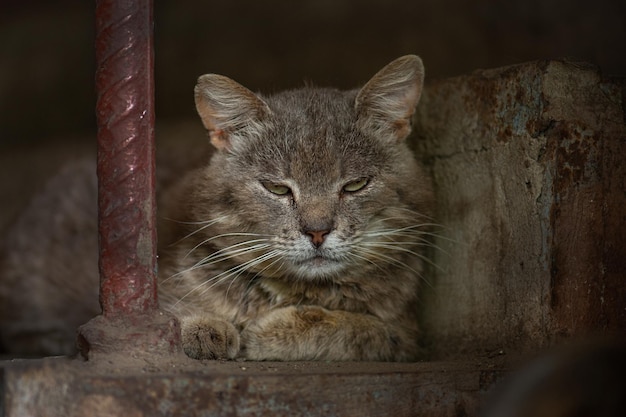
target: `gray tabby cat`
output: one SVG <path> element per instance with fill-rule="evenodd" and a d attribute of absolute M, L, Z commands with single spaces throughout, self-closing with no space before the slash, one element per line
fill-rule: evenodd
<path fill-rule="evenodd" d="M 387 65 L 361 89 L 344 92 L 331 89 L 305 88 L 268 96 L 257 95 L 228 78 L 212 74 L 201 76 L 195 90 L 197 109 L 215 150 L 208 164 L 183 176 L 160 197 L 159 227 L 159 295 L 161 306 L 180 318 L 185 353 L 194 358 L 241 358 L 253 360 L 369 360 L 408 361 L 418 358 L 417 298 L 423 263 L 423 247 L 427 247 L 433 198 L 429 181 L 416 162 L 405 141 L 411 130 L 411 119 L 422 92 L 424 69 L 418 56 L 404 56 Z M 0 328 L 6 349 L 49 353 L 69 353 L 77 326 L 97 314 L 97 281 L 93 165 L 80 164 L 53 181 L 16 224 L 0 262 Z M 82 184 L 67 185 L 68 180 Z"/>
<path fill-rule="evenodd" d="M 256 95 L 227 77 L 211 74 L 201 76 L 195 89 L 196 107 L 216 151 L 209 165 L 188 175 L 167 199 L 171 203 L 164 216 L 177 220 L 168 238 L 177 242 L 163 252 L 160 265 L 160 298 L 162 305 L 180 318 L 185 352 L 193 358 L 243 358 L 253 360 L 369 360 L 406 361 L 418 358 L 418 327 L 415 314 L 417 296 L 433 198 L 428 179 L 420 169 L 405 141 L 411 130 L 411 118 L 422 91 L 424 68 L 418 56 L 403 56 L 386 66 L 358 91 L 305 88 L 266 97 Z"/>

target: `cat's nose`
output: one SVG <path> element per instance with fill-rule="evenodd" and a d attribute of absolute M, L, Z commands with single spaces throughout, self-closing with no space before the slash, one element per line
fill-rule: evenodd
<path fill-rule="evenodd" d="M 310 237 L 311 241 L 316 248 L 320 247 L 323 244 L 326 237 L 330 232 L 330 230 L 308 230 L 304 232 Z"/>

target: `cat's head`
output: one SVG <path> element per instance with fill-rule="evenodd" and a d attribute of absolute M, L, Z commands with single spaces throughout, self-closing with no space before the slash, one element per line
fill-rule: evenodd
<path fill-rule="evenodd" d="M 213 74 L 200 76 L 195 92 L 197 109 L 216 151 L 202 181 L 195 186 L 193 221 L 213 222 L 203 232 L 214 236 L 203 239 L 221 250 L 216 257 L 249 267 L 250 271 L 263 275 L 312 279 L 336 277 L 350 268 L 396 266 L 423 241 L 420 227 L 427 223 L 431 200 L 430 184 L 419 168 L 405 142 L 410 132 L 412 115 L 422 92 L 424 72 L 421 60 L 416 56 L 405 56 L 394 61 L 379 71 L 362 89 L 343 92 L 331 89 L 303 88 L 266 97 L 255 94 L 229 78 Z"/>

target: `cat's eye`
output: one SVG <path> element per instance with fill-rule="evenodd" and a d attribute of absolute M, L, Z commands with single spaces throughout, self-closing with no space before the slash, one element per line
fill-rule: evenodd
<path fill-rule="evenodd" d="M 267 190 L 273 194 L 281 196 L 288 195 L 292 194 L 291 193 L 291 189 L 285 185 L 268 182 L 263 182 L 262 184 Z"/>
<path fill-rule="evenodd" d="M 369 178 L 362 178 L 355 181 L 350 182 L 345 185 L 344 184 L 343 191 L 346 192 L 351 193 L 359 191 L 365 187 L 369 182 Z"/>

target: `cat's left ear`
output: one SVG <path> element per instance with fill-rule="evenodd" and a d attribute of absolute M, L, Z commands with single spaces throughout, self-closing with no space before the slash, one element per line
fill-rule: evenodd
<path fill-rule="evenodd" d="M 228 77 L 215 74 L 206 74 L 199 77 L 198 82 L 194 90 L 196 107 L 199 115 L 205 127 L 208 131 L 211 142 L 218 150 L 225 150 L 232 149 L 233 139 L 256 134 L 262 122 L 271 112 L 266 103 L 254 93 Z"/>
<path fill-rule="evenodd" d="M 415 55 L 407 55 L 394 60 L 377 73 L 358 93 L 355 102 L 359 124 L 365 129 L 390 133 L 396 140 L 403 140 L 408 136 L 411 130 L 411 120 L 423 89 L 424 73 L 424 67 L 421 59 Z"/>

